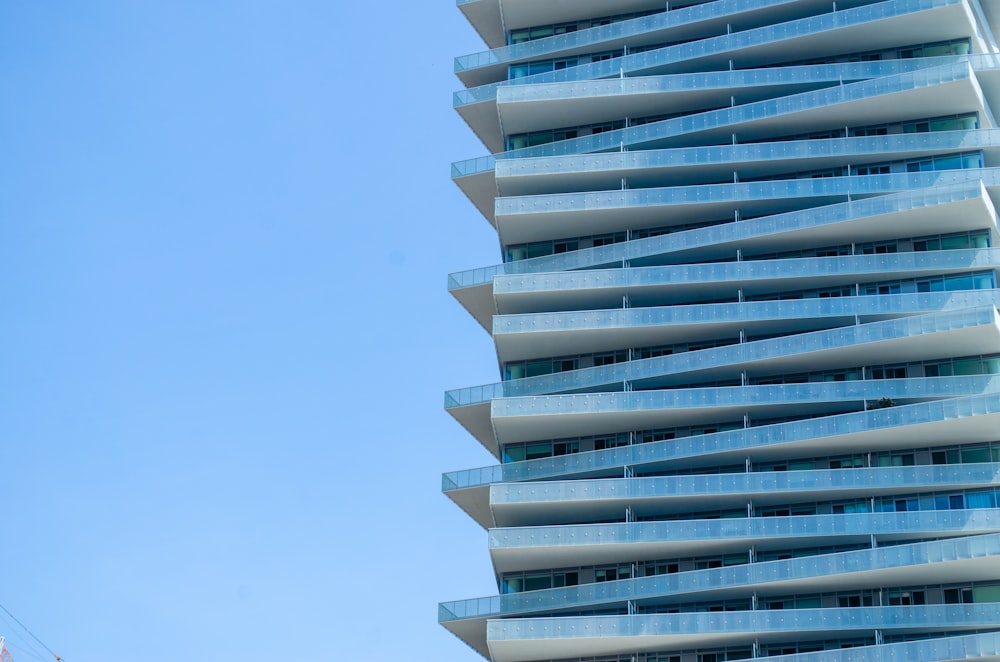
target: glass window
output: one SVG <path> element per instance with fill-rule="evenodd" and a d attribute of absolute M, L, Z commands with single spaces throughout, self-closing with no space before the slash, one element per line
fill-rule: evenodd
<path fill-rule="evenodd" d="M 935 158 L 933 161 L 933 170 L 943 170 L 958 169 L 962 167 L 963 161 L 962 157 L 959 155 Z"/>
<path fill-rule="evenodd" d="M 526 575 L 524 578 L 524 590 L 529 591 L 545 589 L 551 588 L 551 576 L 548 574 L 536 574 L 534 575 Z"/>
<path fill-rule="evenodd" d="M 523 461 L 525 458 L 525 450 L 523 446 L 514 446 L 512 447 L 505 447 L 504 452 L 504 462 L 514 462 Z"/>
<path fill-rule="evenodd" d="M 993 492 L 979 492 L 966 495 L 969 508 L 991 508 L 995 507 L 995 496 Z"/>
<path fill-rule="evenodd" d="M 990 586 L 977 586 L 972 589 L 973 595 L 973 600 L 975 603 L 996 602 L 1000 602 L 1000 585 L 992 585 Z"/>
<path fill-rule="evenodd" d="M 540 444 L 530 444 L 525 447 L 525 459 L 528 460 L 550 457 L 552 454 L 552 445 L 548 443 L 542 443 Z"/>
<path fill-rule="evenodd" d="M 888 601 L 890 605 L 897 606 L 921 605 L 925 604 L 925 593 L 922 591 L 896 591 L 888 593 Z"/>
<path fill-rule="evenodd" d="M 558 456 L 577 453 L 580 451 L 579 442 L 562 442 L 553 444 L 553 455 Z"/>
<path fill-rule="evenodd" d="M 545 360 L 543 361 L 538 361 L 528 362 L 525 367 L 525 377 L 531 377 L 545 375 L 549 374 L 553 372 L 552 360 Z"/>

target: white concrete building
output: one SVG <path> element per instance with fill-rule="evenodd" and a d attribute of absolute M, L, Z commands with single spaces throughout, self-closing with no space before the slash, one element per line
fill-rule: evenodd
<path fill-rule="evenodd" d="M 498 595 L 441 603 L 440 622 L 493 662 L 709 662 L 766 657 L 777 662 L 1000 660 L 1000 247 L 996 205 L 1000 191 L 1000 0 L 459 0 L 458 5 L 489 49 L 455 60 L 463 86 L 453 103 L 490 154 L 453 165 L 454 180 L 498 233 L 502 263 L 450 275 L 449 290 L 494 338 L 502 381 L 446 393 L 446 409 L 498 459 L 498 465 L 444 474 L 443 491 L 488 531 Z"/>

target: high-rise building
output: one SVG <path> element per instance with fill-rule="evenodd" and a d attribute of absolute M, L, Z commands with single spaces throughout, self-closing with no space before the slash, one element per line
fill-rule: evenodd
<path fill-rule="evenodd" d="M 444 493 L 487 530 L 498 594 L 440 604 L 440 623 L 492 661 L 707 662 L 766 657 L 783 662 L 1000 659 L 1000 248 L 996 205 L 1000 189 L 1000 0 L 458 0 L 458 5 L 489 49 L 455 60 L 462 84 L 454 105 L 490 155 L 453 164 L 453 179 L 497 231 L 503 263 L 451 275 L 449 290 L 494 339 L 502 381 L 447 393 L 446 409 L 499 460 L 497 465 L 445 474 Z"/>

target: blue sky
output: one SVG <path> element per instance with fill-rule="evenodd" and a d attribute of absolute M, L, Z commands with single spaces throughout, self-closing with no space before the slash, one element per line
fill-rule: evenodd
<path fill-rule="evenodd" d="M 498 261 L 497 239 L 449 179 L 449 162 L 485 152 L 451 109 L 452 57 L 482 48 L 451 0 L 433 2 L 339 3 L 324 1 L 34 2 L 13 0 L 0 4 L 0 457 L 0 602 L 68 662 L 190 660 L 318 660 L 481 659 L 436 623 L 436 602 L 495 593 L 484 534 L 438 491 L 442 471 L 491 464 L 491 458 L 442 409 L 442 390 L 496 380 L 495 357 L 487 336 L 446 293 L 446 273 Z M 15 662 L 46 659 L 17 626 L 0 617 Z"/>

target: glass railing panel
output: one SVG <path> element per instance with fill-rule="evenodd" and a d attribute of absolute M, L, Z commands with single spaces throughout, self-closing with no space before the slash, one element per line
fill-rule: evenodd
<path fill-rule="evenodd" d="M 716 304 L 700 304 L 559 313 L 535 313 L 494 317 L 493 337 L 502 335 L 618 329 L 641 329 L 660 326 L 708 325 L 719 324 L 778 322 L 785 320 L 820 319 L 830 318 L 829 326 L 838 326 L 836 319 L 845 317 L 894 316 L 911 315 L 987 305 L 1000 306 L 1000 289 L 949 292 L 876 295 Z M 775 324 L 774 329 L 781 330 L 781 324 Z M 449 401 L 453 407 L 457 402 Z"/>
<path fill-rule="evenodd" d="M 996 320 L 995 308 L 982 308 L 970 310 L 959 310 L 843 327 L 650 358 L 519 379 L 446 392 L 446 407 L 465 406 L 502 397 L 507 398 L 582 389 L 597 386 L 636 381 L 653 377 L 701 371 L 713 367 L 734 367 L 740 364 L 874 342 L 906 338 L 955 329 L 994 324 Z M 653 397 L 641 392 L 631 392 L 635 398 Z M 541 401 L 533 401 L 530 406 L 541 406 Z M 727 389 L 713 389 L 723 393 Z"/>
<path fill-rule="evenodd" d="M 951 535 L 957 532 L 1000 532 L 1000 508 L 983 508 L 971 510 L 833 514 L 781 517 L 758 517 L 734 519 L 694 520 L 499 528 L 489 530 L 489 544 L 491 551 L 532 548 L 556 548 L 595 545 L 692 542 L 703 541 L 775 539 L 810 537 L 871 536 L 922 538 Z"/>
<path fill-rule="evenodd" d="M 452 178 L 468 176 L 490 171 L 494 169 L 496 161 L 495 157 L 491 156 L 486 156 L 457 162 L 452 164 Z"/>
<path fill-rule="evenodd" d="M 490 492 L 490 503 L 495 506 L 544 503 L 559 504 L 598 499 L 624 499 L 668 501 L 672 499 L 686 501 L 695 496 L 705 498 L 766 493 L 788 493 L 842 491 L 870 489 L 898 488 L 899 495 L 921 489 L 935 489 L 939 486 L 974 486 L 993 485 L 1000 482 L 1000 463 L 985 462 L 956 465 L 804 470 L 631 478 L 627 479 L 613 478 L 494 484 Z"/>
<path fill-rule="evenodd" d="M 660 326 L 706 325 L 743 323 L 749 325 L 757 323 L 829 318 L 915 315 L 987 305 L 1000 306 L 1000 289 L 914 294 L 868 295 L 822 299 L 809 299 L 721 304 L 679 305 L 644 309 L 625 309 L 590 313 L 585 311 L 577 314 L 545 313 L 523 315 L 509 322 L 501 318 L 494 318 L 493 334 L 544 333 L 548 331 L 588 331 L 612 329 L 641 329 Z M 834 320 L 828 326 L 839 326 Z M 775 328 L 781 330 L 781 325 L 776 323 Z"/>
<path fill-rule="evenodd" d="M 869 662 L 874 659 L 878 659 L 882 662 L 909 662 L 917 660 L 921 662 L 952 662 L 956 660 L 991 658 L 1000 654 L 1000 633 L 985 633 L 970 635 L 946 635 L 941 637 L 933 639 L 848 648 L 837 650 L 827 650 L 822 653 L 822 662 Z M 774 659 L 779 662 L 817 662 L 817 653 L 802 653 L 781 656 Z"/>
<path fill-rule="evenodd" d="M 613 191 L 565 193 L 496 198 L 496 216 L 509 219 L 518 216 L 563 213 L 594 214 L 613 210 L 617 213 L 659 207 L 720 204 L 728 202 L 736 204 L 763 201 L 833 197 L 868 196 L 977 181 L 991 187 L 1000 185 L 1000 167 L 942 171 L 765 181 L 729 184 L 708 184 Z M 713 209 L 711 213 L 717 215 L 719 210 Z"/>
<path fill-rule="evenodd" d="M 799 39 L 829 30 L 849 28 L 871 22 L 959 4 L 964 0 L 890 0 L 885 2 L 753 29 L 614 58 L 603 61 L 579 65 L 556 71 L 537 74 L 459 91 L 454 94 L 455 107 L 493 100 L 500 86 L 573 81 L 618 77 L 623 72 L 627 75 L 636 75 L 670 66 L 680 67 L 687 61 L 694 67 L 700 59 L 725 57 L 736 52 L 788 40 Z"/>
<path fill-rule="evenodd" d="M 983 197 L 983 189 L 979 182 L 968 183 L 892 194 L 768 216 L 749 220 L 690 230 L 554 255 L 528 259 L 451 274 L 451 282 L 467 287 L 490 283 L 494 276 L 598 268 L 604 266 L 617 266 L 627 261 L 706 247 L 715 247 L 732 242 L 846 221 Z"/>
<path fill-rule="evenodd" d="M 851 632 L 878 628 L 888 633 L 896 630 L 929 629 L 933 631 L 974 629 L 978 627 L 996 627 L 997 606 L 990 604 L 965 604 L 961 605 L 938 605 L 772 610 L 737 612 L 659 614 L 634 614 L 626 616 L 587 616 L 497 620 L 487 623 L 487 638 L 489 642 L 562 639 L 575 638 L 585 631 L 592 637 L 623 637 L 685 635 L 687 645 L 700 635 L 702 647 L 715 636 L 725 634 L 731 638 L 742 633 L 750 642 L 758 633 Z"/>
<path fill-rule="evenodd" d="M 760 86 L 783 87 L 816 86 L 820 83 L 839 85 L 945 67 L 956 67 L 960 70 L 975 69 L 967 56 L 942 57 L 870 62 L 781 66 L 770 68 L 649 75 L 623 79 L 608 78 L 527 85 L 501 85 L 496 92 L 496 102 L 503 104 L 610 96 L 619 97 L 640 94 L 660 94 L 715 90 L 744 89 Z M 773 90 L 772 98 L 780 98 L 795 93 L 793 89 L 788 91 Z M 980 69 L 989 70 L 994 67 L 983 65 Z"/>
<path fill-rule="evenodd" d="M 497 160 L 567 156 L 606 151 L 618 151 L 623 144 L 634 149 L 642 143 L 674 137 L 709 128 L 735 124 L 767 117 L 767 104 L 775 105 L 778 99 L 749 104 L 729 109 L 694 114 L 682 117 L 565 141 L 456 162 L 452 166 L 453 177 L 466 176 L 493 170 Z M 871 83 L 875 88 L 852 87 L 846 100 L 854 100 L 902 90 L 900 76 L 911 73 L 910 87 L 922 86 L 968 78 L 969 62 L 964 58 L 927 58 L 901 61 L 893 67 L 900 70 L 895 85 L 888 85 L 886 80 L 855 82 L 842 87 L 848 87 Z M 541 98 L 553 98 L 569 92 L 594 96 L 608 93 L 607 83 L 597 83 L 589 93 L 587 87 L 532 87 L 508 93 L 524 96 L 537 95 Z M 826 103 L 840 102 L 833 97 L 842 89 L 839 87 L 782 97 L 793 101 L 785 101 L 781 112 L 796 112 L 823 105 L 817 101 L 819 91 L 825 93 Z M 696 89 L 710 78 L 725 74 L 688 74 L 674 82 L 676 76 L 650 77 L 649 81 L 628 81 L 628 85 L 655 85 Z M 820 68 L 816 73 L 805 75 L 788 74 L 790 79 L 803 78 L 802 82 L 811 82 L 817 78 L 822 79 L 827 67 L 844 65 L 813 65 Z M 932 67 L 945 68 L 949 76 L 917 76 L 921 70 Z M 477 102 L 493 98 L 481 92 L 466 91 L 466 95 Z M 970 56 L 983 69 L 995 69 L 999 65 L 994 63 L 987 67 L 983 56 Z M 845 80 L 849 80 L 852 72 L 848 71 Z M 780 73 L 782 68 L 772 70 Z"/>
<path fill-rule="evenodd" d="M 461 471 L 445 474 L 444 482 L 470 487 L 498 482 L 529 481 L 589 474 L 606 469 L 619 469 L 626 465 L 640 471 L 643 466 L 706 455 L 706 464 L 711 464 L 710 455 L 734 451 L 745 452 L 772 445 L 926 424 L 975 416 L 1000 414 L 1000 395 L 991 394 L 893 407 L 874 411 L 850 413 L 808 420 L 787 422 L 740 430 L 721 432 L 597 451 L 592 451 Z"/>
<path fill-rule="evenodd" d="M 441 603 L 439 605 L 439 622 L 476 618 L 491 614 L 499 614 L 501 610 L 501 599 L 499 595 L 490 597 L 471 600 L 463 600 Z"/>
<path fill-rule="evenodd" d="M 646 144 L 653 145 L 667 140 L 794 114 L 809 110 L 891 95 L 897 93 L 936 86 L 970 78 L 972 74 L 968 62 L 959 62 L 870 80 L 866 80 L 717 110 L 708 111 L 636 126 L 504 152 L 496 158 L 543 157 L 609 151 L 620 151 L 622 146 L 635 148 Z"/>
<path fill-rule="evenodd" d="M 597 270 L 569 273 L 554 273 L 505 276 L 494 279 L 494 290 L 498 295 L 553 291 L 579 291 L 587 289 L 664 286 L 681 287 L 685 285 L 724 284 L 763 282 L 775 279 L 787 279 L 791 273 L 798 277 L 839 276 L 880 280 L 885 274 L 957 269 L 975 270 L 1000 266 L 1000 249 L 994 248 L 963 249 L 826 257 L 785 258 L 723 263 L 668 265 L 652 267 L 632 267 L 628 269 Z M 537 324 L 553 313 L 526 313 L 498 316 L 497 321 L 528 319 Z M 658 307 L 645 312 L 660 312 L 665 307 Z M 644 309 L 631 309 L 640 313 Z"/>
<path fill-rule="evenodd" d="M 977 129 L 964 131 L 950 131 L 935 133 L 906 133 L 883 136 L 858 137 L 674 148 L 626 152 L 493 160 L 486 164 L 486 157 L 455 163 L 463 175 L 495 168 L 498 177 L 514 177 L 659 168 L 687 168 L 693 166 L 751 163 L 823 157 L 849 157 L 863 156 L 870 161 L 873 155 L 889 155 L 917 151 L 972 150 L 1000 146 L 1000 129 Z"/>
<path fill-rule="evenodd" d="M 870 380 L 828 383 L 817 382 L 808 384 L 670 389 L 605 393 L 568 394 L 525 396 L 495 400 L 489 415 L 496 421 L 509 417 L 523 419 L 556 415 L 573 416 L 602 413 L 679 410 L 720 409 L 739 406 L 752 416 L 761 408 L 782 405 L 814 405 L 818 406 L 836 403 L 874 403 L 884 398 L 899 401 L 952 397 L 997 392 L 1000 388 L 1000 377 L 981 376 L 977 377 L 940 377 L 897 380 Z M 660 375 L 637 376 L 636 380 Z"/>
<path fill-rule="evenodd" d="M 640 36 L 651 32 L 662 31 L 711 19 L 717 20 L 724 17 L 792 3 L 797 0 L 719 0 L 656 14 L 563 34 L 511 45 L 455 58 L 455 71 L 460 72 L 480 67 L 531 59 L 540 59 L 563 51 L 590 47 L 609 41 Z"/>
<path fill-rule="evenodd" d="M 452 472 L 444 474 L 442 478 L 442 487 L 443 491 L 469 488 L 503 481 L 503 466 L 497 465 L 486 467 Z"/>
<path fill-rule="evenodd" d="M 654 598 L 671 598 L 679 604 L 686 600 L 706 599 L 706 594 L 734 588 L 760 590 L 770 583 L 830 576 L 848 576 L 853 573 L 919 566 L 935 563 L 953 563 L 977 558 L 1000 557 L 1000 535 L 990 534 L 812 556 L 653 576 L 533 591 L 442 603 L 439 608 L 439 619 L 443 621 L 519 615 L 557 610 L 567 611 L 631 600 L 648 600 Z"/>

